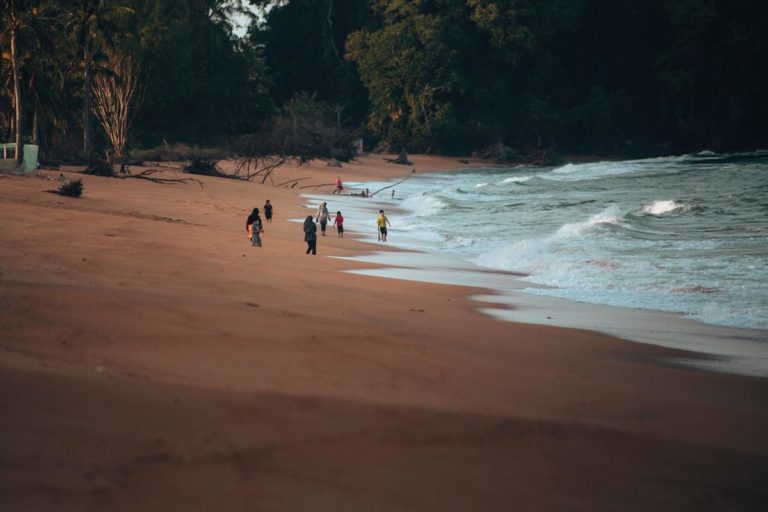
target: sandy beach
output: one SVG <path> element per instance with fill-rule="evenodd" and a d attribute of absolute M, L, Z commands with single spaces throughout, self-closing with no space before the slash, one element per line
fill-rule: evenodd
<path fill-rule="evenodd" d="M 417 173 L 483 164 L 416 154 L 410 167 L 394 165 L 383 155 L 370 155 L 336 169 L 321 162 L 278 169 L 274 183 L 302 178 L 294 188 L 200 176 L 198 183 L 164 185 L 142 180 L 83 176 L 84 194 L 78 200 L 48 193 L 74 170 L 40 171 L 39 177 L 0 176 L 0 509 L 11 511 L 261 510 L 267 511 L 548 510 L 764 511 L 768 502 L 768 379 L 708 372 L 664 363 L 671 358 L 696 358 L 695 354 L 629 342 L 591 331 L 502 321 L 481 312 L 484 289 L 380 278 L 343 271 L 372 267 L 371 263 L 330 257 L 356 257 L 372 250 L 351 232 L 318 238 L 318 256 L 307 256 L 299 219 L 312 214 L 301 194 L 332 192 L 337 174 L 347 181 L 396 180 Z M 263 248 L 250 247 L 244 224 L 247 214 L 268 199 L 275 205 L 274 221 L 265 225 Z M 163 177 L 188 177 L 166 167 Z"/>

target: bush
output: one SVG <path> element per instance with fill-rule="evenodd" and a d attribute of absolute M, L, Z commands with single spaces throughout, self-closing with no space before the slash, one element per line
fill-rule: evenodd
<path fill-rule="evenodd" d="M 175 144 L 166 144 L 148 149 L 131 151 L 131 158 L 139 160 L 161 162 L 183 162 L 197 159 L 210 160 L 216 161 L 228 158 L 232 156 L 230 152 L 221 148 L 204 148 L 179 143 Z"/>
<path fill-rule="evenodd" d="M 519 158 L 518 152 L 501 142 L 497 142 L 476 151 L 472 153 L 472 157 L 485 160 L 492 160 L 499 164 L 512 162 Z"/>
<path fill-rule="evenodd" d="M 257 133 L 241 137 L 234 146 L 239 155 L 248 158 L 260 157 L 268 155 L 279 155 L 295 157 L 304 162 L 319 158 L 349 161 L 355 157 L 354 141 L 359 137 L 354 131 L 341 126 L 340 113 L 327 104 L 316 100 L 315 96 L 302 93 L 289 102 L 279 116 L 263 124 Z"/>

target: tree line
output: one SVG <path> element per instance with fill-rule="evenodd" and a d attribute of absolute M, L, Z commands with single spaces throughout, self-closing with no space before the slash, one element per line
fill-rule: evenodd
<path fill-rule="evenodd" d="M 543 152 L 598 153 L 635 156 L 699 149 L 723 150 L 764 146 L 768 134 L 764 121 L 768 116 L 768 3 L 755 0 L 387 0 L 3 0 L 0 39 L 0 139 L 40 144 L 44 156 L 56 160 L 84 160 L 176 143 L 263 153 L 270 149 L 309 151 L 341 154 L 352 136 L 364 138 L 366 145 L 448 154 L 467 154 L 490 147 L 505 147 L 520 156 Z M 263 135 L 267 132 L 302 139 L 287 146 Z M 247 33 L 236 33 L 235 24 L 248 24 Z"/>

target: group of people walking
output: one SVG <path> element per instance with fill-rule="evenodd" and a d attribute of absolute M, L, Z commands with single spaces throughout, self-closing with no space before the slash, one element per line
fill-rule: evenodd
<path fill-rule="evenodd" d="M 331 217 L 326 202 L 322 202 L 319 206 L 315 216 L 309 215 L 305 218 L 303 225 L 304 239 L 307 244 L 306 254 L 317 254 L 317 224 L 320 228 L 321 236 L 326 236 L 327 227 Z M 264 230 L 264 223 L 271 223 L 273 216 L 273 207 L 269 199 L 263 207 L 264 217 L 263 222 L 258 208 L 254 208 L 246 220 L 246 230 L 252 246 L 261 247 Z M 379 241 L 387 242 L 387 227 L 391 225 L 383 210 L 380 210 L 377 219 L 377 232 Z M 337 211 L 334 217 L 332 226 L 336 228 L 338 237 L 344 237 L 344 218 L 341 211 Z"/>
<path fill-rule="evenodd" d="M 326 236 L 326 231 L 330 218 L 330 214 L 327 206 L 327 202 L 323 202 L 318 208 L 315 218 L 309 215 L 305 218 L 304 224 L 305 240 L 308 246 L 305 254 L 316 254 L 317 234 L 317 230 L 316 223 L 320 225 L 321 236 Z M 338 236 L 343 238 L 344 234 L 344 218 L 341 211 L 337 211 L 334 219 L 333 226 L 336 227 Z"/>
<path fill-rule="evenodd" d="M 321 236 L 326 236 L 326 231 L 330 218 L 330 214 L 327 205 L 327 201 L 320 204 L 315 217 L 309 215 L 305 218 L 303 227 L 307 244 L 306 254 L 316 254 L 317 240 L 317 225 L 320 225 Z M 391 227 L 391 223 L 383 210 L 379 210 L 379 214 L 376 221 L 378 240 L 385 242 L 387 241 L 388 227 Z M 341 211 L 337 211 L 334 217 L 333 226 L 337 229 L 338 237 L 343 237 L 344 231 L 344 218 Z"/>

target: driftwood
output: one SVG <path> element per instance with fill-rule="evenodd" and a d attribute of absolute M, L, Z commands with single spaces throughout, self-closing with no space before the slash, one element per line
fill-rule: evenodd
<path fill-rule="evenodd" d="M 92 175 L 96 176 L 109 177 L 117 177 L 111 164 L 105 161 L 100 161 L 90 165 L 85 169 L 81 171 L 81 174 Z"/>
<path fill-rule="evenodd" d="M 411 176 L 407 176 L 401 180 L 391 185 L 389 185 L 371 193 L 370 193 L 368 197 L 372 197 L 379 192 L 380 192 L 389 188 L 391 188 L 409 179 L 410 179 Z"/>
<path fill-rule="evenodd" d="M 275 155 L 273 156 L 256 156 L 241 159 L 236 168 L 233 176 L 244 180 L 251 181 L 260 175 L 262 184 L 269 180 L 274 184 L 272 177 L 274 171 L 292 158 L 284 155 Z"/>
<path fill-rule="evenodd" d="M 276 187 L 280 187 L 289 183 L 295 183 L 290 187 L 292 188 L 300 181 L 307 180 L 305 179 L 309 179 L 312 177 L 305 177 L 301 178 L 288 180 L 286 181 L 275 185 Z"/>
<path fill-rule="evenodd" d="M 147 169 L 138 174 L 133 174 L 129 173 L 124 176 L 119 177 L 123 179 L 131 178 L 144 179 L 161 184 L 175 184 L 182 183 L 184 184 L 194 182 L 198 184 L 204 189 L 204 184 L 200 181 L 194 178 L 165 178 L 152 176 L 154 173 L 159 171 L 159 169 Z"/>
<path fill-rule="evenodd" d="M 307 185 L 300 187 L 301 189 L 310 188 L 316 188 L 330 186 L 335 186 L 335 183 L 326 183 L 322 184 L 312 185 Z"/>
<path fill-rule="evenodd" d="M 209 176 L 223 178 L 229 178 L 234 179 L 234 176 L 224 173 L 219 167 L 217 161 L 204 159 L 194 157 L 190 163 L 183 168 L 184 172 L 190 174 Z"/>
<path fill-rule="evenodd" d="M 163 169 L 147 169 L 135 175 L 129 171 L 127 166 L 123 165 L 122 169 L 120 173 L 115 173 L 113 167 L 110 163 L 101 161 L 96 163 L 81 171 L 80 174 L 92 175 L 122 179 L 132 178 L 143 179 L 161 184 L 168 184 L 187 183 L 194 182 L 204 187 L 202 182 L 194 178 L 168 178 L 152 176 Z M 157 167 L 161 167 L 179 172 L 181 170 L 176 167 L 160 165 Z M 230 176 L 220 173 L 225 178 Z M 219 174 L 210 174 L 214 176 Z M 207 174 L 202 172 L 199 174 Z"/>

